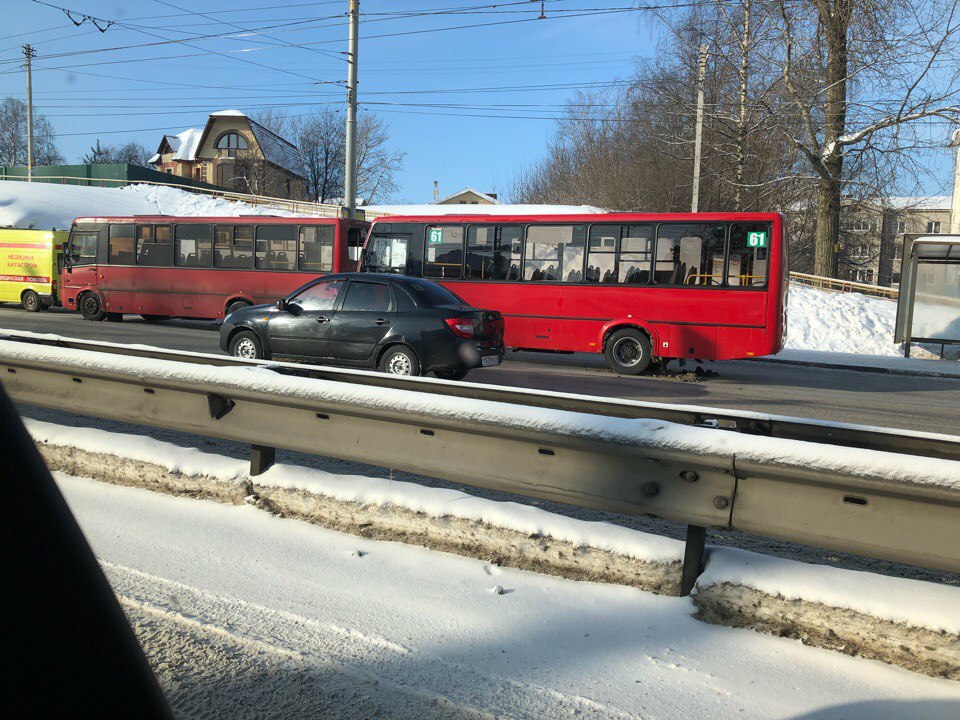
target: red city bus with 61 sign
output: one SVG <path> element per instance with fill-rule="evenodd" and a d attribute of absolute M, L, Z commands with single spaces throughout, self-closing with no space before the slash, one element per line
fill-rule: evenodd
<path fill-rule="evenodd" d="M 733 213 L 661 214 L 606 213 L 577 215 L 478 215 L 384 216 L 372 221 L 360 268 L 367 271 L 399 273 L 433 279 L 474 305 L 501 311 L 505 320 L 505 344 L 518 350 L 603 353 L 610 368 L 621 374 L 639 374 L 655 363 L 674 358 L 717 360 L 771 355 L 782 349 L 785 331 L 788 269 L 783 217 L 777 213 Z"/>
<path fill-rule="evenodd" d="M 370 224 L 363 221 L 334 218 L 298 218 L 263 216 L 203 217 L 138 216 L 77 218 L 73 224 L 67 246 L 61 284 L 61 305 L 75 309 L 91 321 L 133 312 L 150 321 L 174 317 L 218 319 L 242 307 L 274 301 L 321 274 L 356 270 L 364 235 Z"/>

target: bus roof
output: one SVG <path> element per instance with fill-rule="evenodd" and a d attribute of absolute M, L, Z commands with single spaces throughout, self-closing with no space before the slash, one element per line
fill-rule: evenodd
<path fill-rule="evenodd" d="M 616 222 L 622 223 L 671 221 L 676 222 L 766 222 L 783 219 L 779 212 L 673 213 L 618 213 L 558 214 L 489 214 L 477 213 L 426 215 L 385 215 L 375 218 L 371 223 L 376 224 L 384 223 L 427 222 L 439 224 L 462 223 L 483 223 L 498 224 L 521 223 L 578 223 L 582 224 Z"/>
<path fill-rule="evenodd" d="M 293 217 L 266 215 L 197 216 L 143 215 L 131 216 L 88 216 L 75 218 L 73 223 L 183 223 L 192 222 L 205 223 L 234 224 L 238 222 L 254 222 L 276 224 L 333 224 L 340 221 L 369 224 L 360 219 L 350 220 L 343 218 L 310 216 L 306 217 Z"/>

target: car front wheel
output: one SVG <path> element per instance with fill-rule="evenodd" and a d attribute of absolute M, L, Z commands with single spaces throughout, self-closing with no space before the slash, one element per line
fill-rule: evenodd
<path fill-rule="evenodd" d="M 242 331 L 234 336 L 230 342 L 229 349 L 231 355 L 245 360 L 264 359 L 264 354 L 261 342 L 255 333 L 251 331 Z"/>
<path fill-rule="evenodd" d="M 409 376 L 420 376 L 420 370 L 419 362 L 413 351 L 406 347 L 402 346 L 395 346 L 388 349 L 381 358 L 380 367 L 381 371 L 390 374 Z"/>

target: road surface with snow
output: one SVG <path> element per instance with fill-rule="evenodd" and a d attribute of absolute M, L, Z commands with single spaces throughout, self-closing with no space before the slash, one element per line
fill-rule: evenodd
<path fill-rule="evenodd" d="M 183 717 L 225 718 L 263 716 L 410 717 L 755 718 L 827 719 L 954 718 L 960 713 L 960 684 L 805 646 L 796 641 L 700 623 L 692 618 L 690 600 L 654 595 L 630 588 L 562 580 L 400 544 L 372 541 L 270 516 L 259 510 L 167 496 L 60 476 L 59 482 L 143 642 L 176 711 Z"/>

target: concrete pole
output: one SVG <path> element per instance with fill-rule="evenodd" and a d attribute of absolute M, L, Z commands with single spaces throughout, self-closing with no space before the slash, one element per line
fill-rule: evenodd
<path fill-rule="evenodd" d="M 33 173 L 33 117 L 32 94 L 32 75 L 31 60 L 35 53 L 29 44 L 23 45 L 23 51 L 26 58 L 26 85 L 27 107 L 27 177 L 28 181 L 32 181 Z"/>
<path fill-rule="evenodd" d="M 703 118 L 705 73 L 709 50 L 708 45 L 701 45 L 699 49 L 697 107 L 695 137 L 694 161 L 691 212 L 698 213 L 700 174 Z"/>
<path fill-rule="evenodd" d="M 960 234 L 960 129 L 953 131 L 952 140 L 952 145 L 956 148 L 953 189 L 951 207 L 951 232 L 955 234 Z"/>
<path fill-rule="evenodd" d="M 358 38 L 359 0 L 350 0 L 349 20 L 348 78 L 347 97 L 347 107 L 345 159 L 345 200 L 348 217 L 352 218 L 356 217 L 356 176 L 357 172 L 356 161 L 356 133 L 357 87 Z"/>

